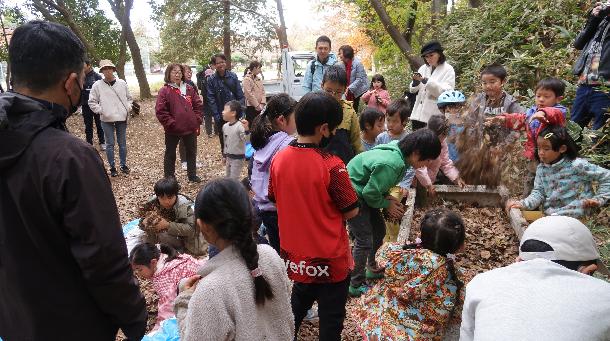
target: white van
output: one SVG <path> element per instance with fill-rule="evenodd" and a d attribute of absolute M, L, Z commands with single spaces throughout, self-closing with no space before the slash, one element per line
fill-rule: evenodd
<path fill-rule="evenodd" d="M 308 63 L 316 57 L 315 52 L 297 51 L 288 51 L 288 49 L 283 49 L 281 57 L 280 79 L 270 80 L 266 80 L 263 82 L 265 89 L 267 98 L 280 93 L 287 93 L 293 98 L 298 101 L 305 94 L 305 90 L 302 88 L 302 84 L 307 68 Z"/>

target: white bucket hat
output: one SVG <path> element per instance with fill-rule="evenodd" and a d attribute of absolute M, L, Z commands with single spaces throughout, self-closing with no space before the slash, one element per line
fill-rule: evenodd
<path fill-rule="evenodd" d="M 116 67 L 112 62 L 111 60 L 101 60 L 99 64 L 99 70 L 101 70 L 106 67 L 111 67 L 115 69 L 116 69 Z"/>
<path fill-rule="evenodd" d="M 601 261 L 594 238 L 588 228 L 581 222 L 575 218 L 562 216 L 548 216 L 537 220 L 531 224 L 525 231 L 520 242 L 521 247 L 526 240 L 535 240 L 543 242 L 552 247 L 553 251 L 539 252 L 524 252 L 520 250 L 519 255 L 522 260 L 531 260 L 537 258 L 542 258 L 553 261 L 586 261 L 597 260 L 598 271 L 610 277 L 610 273 L 606 267 Z"/>

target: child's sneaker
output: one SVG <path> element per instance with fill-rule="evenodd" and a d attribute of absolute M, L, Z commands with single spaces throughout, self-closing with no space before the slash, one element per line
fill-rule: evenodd
<path fill-rule="evenodd" d="M 354 287 L 350 285 L 348 291 L 349 295 L 352 297 L 359 297 L 363 294 L 368 290 L 366 286 L 365 285 L 361 285 L 358 287 Z"/>
<path fill-rule="evenodd" d="M 380 267 L 377 265 L 371 267 L 367 267 L 365 274 L 366 279 L 373 280 L 380 279 L 384 277 L 385 267 Z"/>
<path fill-rule="evenodd" d="M 306 321 L 314 321 L 319 320 L 318 311 L 318 309 L 314 307 L 313 307 L 309 310 L 308 310 L 307 314 L 304 319 Z"/>
<path fill-rule="evenodd" d="M 187 169 L 187 162 L 182 162 L 181 165 L 182 169 L 186 171 Z"/>

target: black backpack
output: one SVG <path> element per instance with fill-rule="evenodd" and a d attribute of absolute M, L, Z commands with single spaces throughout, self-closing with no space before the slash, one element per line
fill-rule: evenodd
<path fill-rule="evenodd" d="M 350 142 L 350 138 L 348 130 L 344 129 L 337 129 L 335 134 L 333 135 L 325 149 L 330 153 L 338 157 L 347 165 L 355 155 Z"/>
<path fill-rule="evenodd" d="M 197 84 L 198 89 L 199 89 L 202 96 L 206 96 L 206 84 L 205 69 L 196 74 Z"/>

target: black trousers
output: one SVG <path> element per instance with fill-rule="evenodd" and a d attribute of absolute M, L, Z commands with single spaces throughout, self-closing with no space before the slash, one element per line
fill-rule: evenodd
<path fill-rule="evenodd" d="M 214 132 L 213 122 L 213 118 L 212 113 L 208 110 L 204 110 L 203 117 L 204 125 L 206 134 L 209 136 L 213 134 Z"/>
<path fill-rule="evenodd" d="M 224 157 L 224 136 L 222 128 L 226 121 L 223 120 L 221 116 L 220 118 L 216 119 L 215 117 L 215 123 L 216 133 L 218 134 L 220 143 L 221 152 Z"/>
<path fill-rule="evenodd" d="M 425 128 L 427 127 L 427 123 L 416 120 L 411 120 L 412 128 L 413 131 L 423 128 Z"/>
<path fill-rule="evenodd" d="M 172 135 L 165 133 L 165 141 L 164 170 L 164 177 L 175 176 L 176 149 L 180 141 L 183 140 L 184 142 L 186 157 L 188 178 L 190 179 L 196 176 L 196 134 L 194 133 L 189 135 L 181 136 Z"/>
<path fill-rule="evenodd" d="M 340 341 L 346 312 L 346 306 L 348 295 L 348 291 L 350 276 L 348 275 L 343 281 L 335 283 L 323 283 L 319 284 L 315 283 L 294 283 L 291 298 L 291 303 L 295 321 L 295 340 L 301 324 L 308 311 L 316 300 L 318 303 L 319 327 L 319 341 Z"/>
<path fill-rule="evenodd" d="M 186 152 L 184 144 L 184 139 L 181 139 L 179 143 L 178 150 L 179 152 L 180 162 L 187 162 Z M 195 150 L 197 150 L 197 135 L 195 138 Z"/>
<path fill-rule="evenodd" d="M 277 212 L 273 211 L 260 211 L 259 216 L 266 228 L 267 234 L 269 241 L 269 245 L 273 247 L 279 255 L 280 253 L 280 242 L 278 222 L 278 217 Z"/>
<path fill-rule="evenodd" d="M 95 114 L 88 106 L 84 105 L 82 107 L 82 114 L 85 126 L 85 130 L 86 140 L 89 144 L 93 144 L 93 123 L 95 122 L 96 129 L 98 140 L 100 144 L 105 144 L 104 132 L 101 123 L 99 114 Z"/>

